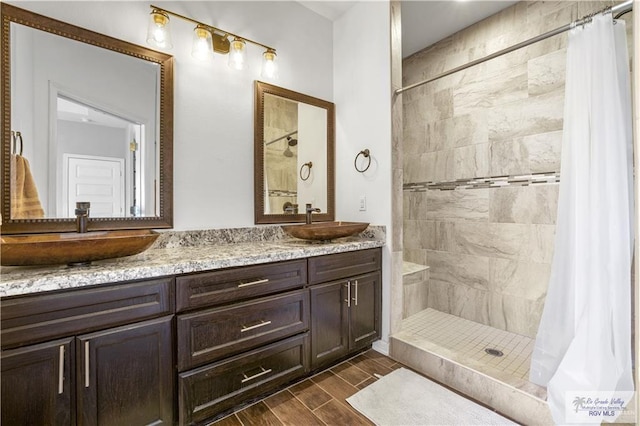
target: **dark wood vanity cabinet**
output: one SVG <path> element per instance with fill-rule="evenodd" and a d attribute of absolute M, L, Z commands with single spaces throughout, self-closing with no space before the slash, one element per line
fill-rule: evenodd
<path fill-rule="evenodd" d="M 2 424 L 13 425 L 47 424 L 75 425 L 174 424 L 174 375 L 172 327 L 173 315 L 173 278 L 162 279 L 1 300 L 2 343 L 1 366 L 2 381 L 1 410 Z"/>
<path fill-rule="evenodd" d="M 309 259 L 310 283 L 319 283 L 310 286 L 311 312 L 311 368 L 318 369 L 368 346 L 379 337 L 381 325 L 381 252 L 378 248 L 364 251 L 335 254 Z M 331 282 L 321 283 L 322 279 L 331 279 Z"/>
<path fill-rule="evenodd" d="M 201 424 L 221 412 L 259 395 L 264 394 L 309 372 L 309 291 L 305 288 L 307 281 L 307 259 L 296 260 L 195 274 L 178 277 L 176 285 L 178 312 L 177 319 L 179 411 L 179 421 L 181 425 Z"/>
<path fill-rule="evenodd" d="M 374 249 L 189 274 L 179 276 L 7 298 L 0 301 L 2 394 L 1 419 L 3 425 L 80 425 L 205 424 L 225 411 L 282 387 L 338 360 L 367 347 L 379 336 L 381 300 L 381 249 Z"/>

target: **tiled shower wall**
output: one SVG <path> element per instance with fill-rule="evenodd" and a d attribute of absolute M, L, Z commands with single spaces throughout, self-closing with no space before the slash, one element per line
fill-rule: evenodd
<path fill-rule="evenodd" d="M 442 191 L 409 189 L 410 184 L 474 178 L 560 171 L 560 161 L 567 34 L 565 33 L 403 93 L 404 217 L 404 260 L 430 266 L 426 305 L 441 311 L 530 337 L 535 336 L 543 306 L 553 251 L 558 185 L 550 184 Z M 611 4 L 607 2 L 521 2 L 483 21 L 453 35 L 403 60 L 403 85 L 408 85 L 561 26 Z M 627 14 L 628 38 L 631 44 L 631 18 Z"/>
<path fill-rule="evenodd" d="M 271 214 L 282 214 L 284 202 L 297 203 L 297 147 L 290 147 L 293 156 L 289 157 L 284 155 L 288 143 L 285 138 L 279 141 L 265 146 L 265 161 L 269 166 L 266 170 L 267 185 L 269 192 L 269 206 Z M 297 103 L 280 97 L 268 95 L 265 99 L 264 136 L 267 143 L 296 130 L 298 125 L 298 112 Z M 298 138 L 297 134 L 293 136 L 294 140 Z"/>

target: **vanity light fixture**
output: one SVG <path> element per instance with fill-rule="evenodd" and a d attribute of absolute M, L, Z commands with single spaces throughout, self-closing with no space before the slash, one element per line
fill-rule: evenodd
<path fill-rule="evenodd" d="M 200 60 L 207 60 L 213 58 L 213 45 L 212 36 L 208 29 L 207 29 L 199 25 L 194 28 L 192 54 L 193 57 Z"/>
<path fill-rule="evenodd" d="M 234 38 L 230 45 L 229 64 L 230 67 L 240 70 L 244 68 L 246 61 L 246 42 L 239 38 Z"/>
<path fill-rule="evenodd" d="M 156 47 L 164 49 L 170 49 L 174 45 L 172 45 L 170 29 L 170 19 L 167 13 L 158 9 L 154 9 L 150 15 L 147 37 L 147 42 Z"/>
<path fill-rule="evenodd" d="M 274 49 L 268 48 L 263 54 L 263 59 L 261 77 L 268 79 L 278 79 L 278 70 L 276 60 L 277 55 Z"/>
<path fill-rule="evenodd" d="M 248 43 L 264 48 L 261 77 L 275 80 L 278 76 L 276 60 L 276 50 L 269 46 L 195 20 L 191 18 L 172 12 L 154 5 L 150 5 L 151 9 L 147 38 L 147 42 L 153 46 L 163 49 L 168 49 L 172 47 L 170 31 L 170 17 L 176 17 L 196 24 L 194 30 L 192 55 L 199 59 L 207 59 L 212 57 L 214 52 L 222 54 L 229 54 L 229 66 L 235 69 L 242 69 L 246 66 L 247 58 L 246 52 Z"/>

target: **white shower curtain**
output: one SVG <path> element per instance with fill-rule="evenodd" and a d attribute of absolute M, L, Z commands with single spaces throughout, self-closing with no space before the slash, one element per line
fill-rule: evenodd
<path fill-rule="evenodd" d="M 631 100 L 628 57 L 624 21 L 614 22 L 610 14 L 593 17 L 593 23 L 570 30 L 567 52 L 566 86 L 560 188 L 554 253 L 550 281 L 532 358 L 530 381 L 547 387 L 547 400 L 556 423 L 613 421 L 611 410 L 589 414 L 585 407 L 597 407 L 594 397 L 602 398 L 614 395 L 629 403 L 634 388 L 632 375 L 631 346 L 631 268 L 633 244 L 633 206 Z"/>

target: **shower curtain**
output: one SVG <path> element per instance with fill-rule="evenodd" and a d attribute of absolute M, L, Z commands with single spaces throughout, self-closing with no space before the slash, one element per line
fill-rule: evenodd
<path fill-rule="evenodd" d="M 550 281 L 532 358 L 530 381 L 547 387 L 547 399 L 555 423 L 596 423 L 614 420 L 621 410 L 619 406 L 630 402 L 633 392 L 631 334 L 631 267 L 633 244 L 633 203 L 631 101 L 629 66 L 624 21 L 614 22 L 610 14 L 593 17 L 592 23 L 570 30 L 567 52 L 566 86 L 560 188 L 554 252 Z"/>

